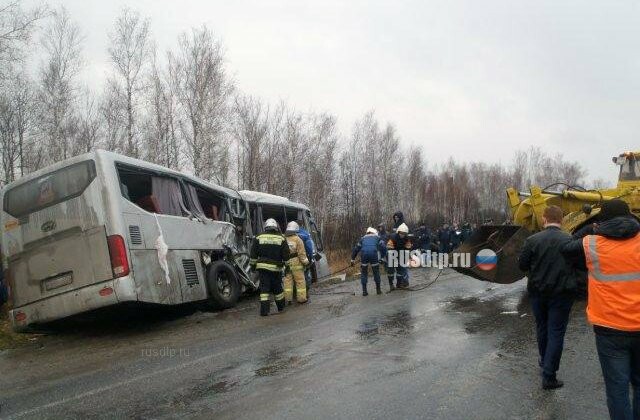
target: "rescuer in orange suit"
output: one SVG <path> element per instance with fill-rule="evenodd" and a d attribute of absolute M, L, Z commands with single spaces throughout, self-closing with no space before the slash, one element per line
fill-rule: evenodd
<path fill-rule="evenodd" d="M 627 202 L 617 199 L 602 203 L 599 222 L 594 228 L 594 234 L 570 242 L 563 247 L 564 255 L 578 265 L 588 270 L 588 295 L 587 316 L 594 329 L 597 349 L 605 383 L 608 409 L 612 419 L 640 419 L 640 225 L 635 217 L 631 214 Z M 633 388 L 633 398 L 631 403 L 629 396 L 629 383 Z"/>

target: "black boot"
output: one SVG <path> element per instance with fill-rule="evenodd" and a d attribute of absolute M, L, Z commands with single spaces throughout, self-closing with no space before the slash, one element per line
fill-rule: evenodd
<path fill-rule="evenodd" d="M 396 289 L 393 283 L 393 280 L 389 280 L 389 283 L 390 291 L 394 291 Z"/>
<path fill-rule="evenodd" d="M 260 315 L 263 316 L 267 316 L 269 315 L 270 307 L 270 301 L 261 301 L 260 304 Z"/>
<path fill-rule="evenodd" d="M 363 296 L 368 296 L 367 288 L 366 285 L 363 285 L 362 288 L 363 292 L 362 293 Z"/>
<path fill-rule="evenodd" d="M 279 313 L 283 312 L 285 308 L 285 299 L 283 298 L 284 299 L 276 300 L 276 305 Z"/>
<path fill-rule="evenodd" d="M 381 287 L 379 283 L 377 284 L 376 285 L 376 291 L 377 295 L 381 295 L 382 293 Z"/>
<path fill-rule="evenodd" d="M 543 389 L 548 390 L 560 388 L 564 385 L 563 382 L 554 377 L 555 378 L 543 378 L 542 387 Z"/>

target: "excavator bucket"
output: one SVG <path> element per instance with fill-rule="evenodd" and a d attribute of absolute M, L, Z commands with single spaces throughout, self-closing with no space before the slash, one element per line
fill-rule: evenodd
<path fill-rule="evenodd" d="M 467 252 L 471 254 L 471 268 L 455 268 L 456 271 L 477 279 L 502 284 L 509 284 L 521 279 L 526 275 L 518 267 L 518 256 L 526 238 L 533 233 L 520 226 L 506 225 L 487 225 L 481 227 L 454 252 L 461 253 Z M 480 251 L 486 249 L 491 250 L 497 254 L 497 260 L 494 267 L 490 268 L 491 264 L 479 264 L 482 260 L 482 253 L 479 259 L 475 258 Z"/>

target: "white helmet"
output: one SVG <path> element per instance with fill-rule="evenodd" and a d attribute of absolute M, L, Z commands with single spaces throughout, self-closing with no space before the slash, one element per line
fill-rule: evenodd
<path fill-rule="evenodd" d="M 378 232 L 375 228 L 371 227 L 368 227 L 366 231 L 367 234 L 373 234 L 377 235 L 378 233 Z"/>
<path fill-rule="evenodd" d="M 292 221 L 288 223 L 286 230 L 288 232 L 298 232 L 299 230 L 299 226 L 297 222 L 293 221 Z"/>
<path fill-rule="evenodd" d="M 399 233 L 403 233 L 407 234 L 409 233 L 409 229 L 407 225 L 404 223 L 402 223 L 402 224 L 398 226 L 397 231 Z"/>
<path fill-rule="evenodd" d="M 276 220 L 272 218 L 270 218 L 266 220 L 264 224 L 264 229 L 267 230 L 272 229 L 276 229 L 276 231 L 279 227 L 278 224 Z"/>

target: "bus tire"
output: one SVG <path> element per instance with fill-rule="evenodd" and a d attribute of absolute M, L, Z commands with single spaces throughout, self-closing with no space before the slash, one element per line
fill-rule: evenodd
<path fill-rule="evenodd" d="M 207 286 L 209 301 L 215 308 L 224 309 L 228 309 L 235 306 L 240 296 L 240 284 L 234 268 L 230 264 L 225 261 L 220 260 L 212 262 L 207 271 Z"/>

